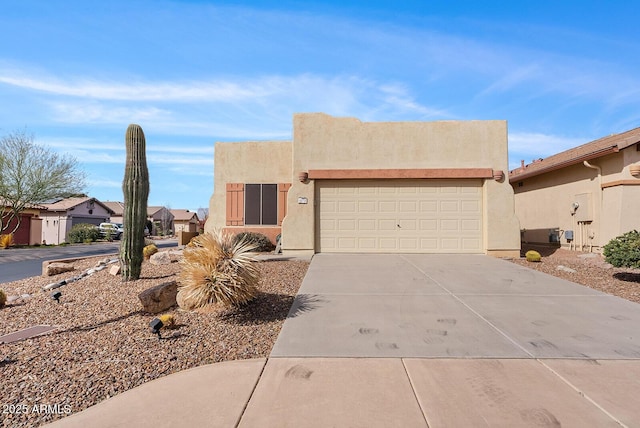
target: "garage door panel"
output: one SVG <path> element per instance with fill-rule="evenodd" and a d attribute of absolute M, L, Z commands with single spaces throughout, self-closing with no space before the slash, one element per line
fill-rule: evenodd
<path fill-rule="evenodd" d="M 482 252 L 482 180 L 334 180 L 336 181 L 317 181 L 317 237 L 318 251 L 337 252 L 460 252 L 475 253 Z"/>
<path fill-rule="evenodd" d="M 460 205 L 458 200 L 444 200 L 440 202 L 440 212 L 451 213 L 460 211 Z"/>
<path fill-rule="evenodd" d="M 380 219 L 378 222 L 378 226 L 379 226 L 378 230 L 383 231 L 395 231 L 397 226 L 396 227 L 396 223 L 395 219 Z"/>
<path fill-rule="evenodd" d="M 437 213 L 438 209 L 438 201 L 436 200 L 431 201 L 427 200 L 421 200 L 418 202 L 420 214 L 421 213 Z"/>

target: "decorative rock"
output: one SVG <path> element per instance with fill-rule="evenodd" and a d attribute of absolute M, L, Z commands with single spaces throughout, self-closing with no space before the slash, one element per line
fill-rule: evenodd
<path fill-rule="evenodd" d="M 179 307 L 184 310 L 189 311 L 195 310 L 197 306 L 193 300 L 186 297 L 184 292 L 181 290 L 179 290 L 176 297 L 176 301 Z"/>
<path fill-rule="evenodd" d="M 121 266 L 119 265 L 114 265 L 109 269 L 109 273 L 114 276 L 115 276 L 119 275 L 121 270 Z"/>
<path fill-rule="evenodd" d="M 86 271 L 86 275 L 91 275 L 97 271 L 94 269 L 90 269 Z"/>
<path fill-rule="evenodd" d="M 583 259 L 594 258 L 598 257 L 598 255 L 594 253 L 588 253 L 584 254 L 581 254 L 576 257 Z"/>
<path fill-rule="evenodd" d="M 181 250 L 169 250 L 168 253 L 171 260 L 171 262 L 178 262 L 183 256 L 183 251 Z"/>
<path fill-rule="evenodd" d="M 177 285 L 177 281 L 169 281 L 150 288 L 140 293 L 138 296 L 142 304 L 144 311 L 152 313 L 158 313 L 163 311 L 176 305 Z"/>
<path fill-rule="evenodd" d="M 47 291 L 58 288 L 62 286 L 67 284 L 67 281 L 63 280 L 64 281 L 54 282 L 56 283 L 51 283 L 42 287 L 43 289 L 43 290 Z"/>
<path fill-rule="evenodd" d="M 165 252 L 159 252 L 155 254 L 152 255 L 149 260 L 151 264 L 158 265 L 167 265 L 172 263 L 171 257 L 167 251 L 163 251 Z"/>
<path fill-rule="evenodd" d="M 576 273 L 577 271 L 573 269 L 562 265 L 559 265 L 555 268 L 558 270 L 570 273 Z"/>
<path fill-rule="evenodd" d="M 73 264 L 69 263 L 58 262 L 54 262 L 47 265 L 46 270 L 46 275 L 51 276 L 66 272 L 73 271 L 75 268 Z"/>

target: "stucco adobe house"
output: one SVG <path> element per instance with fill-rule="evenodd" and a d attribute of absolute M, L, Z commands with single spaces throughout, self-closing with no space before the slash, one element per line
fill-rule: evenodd
<path fill-rule="evenodd" d="M 246 230 L 259 231 L 273 238 L 281 231 L 283 253 L 292 255 L 331 252 L 483 253 L 499 256 L 518 256 L 520 248 L 519 224 L 514 212 L 513 190 L 505 178 L 508 169 L 506 121 L 374 122 L 363 122 L 354 118 L 338 118 L 319 113 L 293 115 L 293 141 L 215 143 L 214 193 L 211 198 L 206 231 L 222 228 L 235 232 Z"/>
<path fill-rule="evenodd" d="M 511 171 L 508 178 L 515 192 L 515 209 L 520 221 L 523 242 L 561 245 L 570 249 L 589 251 L 598 251 L 613 238 L 634 229 L 640 230 L 640 127 L 625 132 L 608 136 L 534 162 Z"/>
<path fill-rule="evenodd" d="M 77 224 L 85 223 L 97 225 L 108 220 L 112 212 L 109 208 L 95 198 L 89 197 L 71 197 L 57 200 L 42 204 L 47 209 L 40 212 L 40 216 L 42 219 L 42 242 L 48 244 L 59 244 L 63 242 L 67 242 L 68 234 L 72 227 Z"/>
<path fill-rule="evenodd" d="M 20 224 L 13 234 L 13 243 L 20 245 L 31 245 L 40 244 L 42 240 L 42 220 L 40 216 L 41 211 L 46 210 L 45 206 L 34 204 L 28 204 L 20 214 Z M 2 217 L 2 225 L 7 227 L 0 234 L 7 234 L 13 231 L 16 226 L 16 220 L 11 218 L 10 212 L 12 208 L 6 204 L 3 199 L 0 199 L 0 214 Z"/>
<path fill-rule="evenodd" d="M 170 211 L 173 216 L 174 229 L 174 234 L 178 234 L 180 232 L 197 232 L 198 230 L 199 221 L 197 213 L 190 211 L 186 209 L 171 209 Z"/>

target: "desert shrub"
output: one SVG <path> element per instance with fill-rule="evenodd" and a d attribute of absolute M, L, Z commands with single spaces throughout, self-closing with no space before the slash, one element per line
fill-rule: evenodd
<path fill-rule="evenodd" d="M 7 296 L 4 290 L 0 289 L 0 308 L 4 307 L 6 303 L 7 297 Z"/>
<path fill-rule="evenodd" d="M 254 232 L 240 232 L 233 237 L 235 243 L 243 239 L 255 246 L 255 251 L 260 252 L 267 252 L 272 251 L 275 247 L 272 243 L 268 237 L 263 234 Z"/>
<path fill-rule="evenodd" d="M 162 322 L 164 327 L 167 328 L 174 328 L 176 323 L 175 318 L 173 314 L 164 314 L 158 317 Z"/>
<path fill-rule="evenodd" d="M 13 234 L 2 234 L 4 235 L 0 235 L 0 248 L 1 248 L 5 249 L 13 245 L 14 245 L 13 236 Z"/>
<path fill-rule="evenodd" d="M 525 257 L 528 262 L 540 262 L 541 260 L 541 256 L 539 252 L 532 250 L 530 250 L 525 253 Z"/>
<path fill-rule="evenodd" d="M 153 244 L 146 245 L 143 249 L 143 253 L 144 259 L 148 260 L 152 255 L 158 252 L 158 249 L 156 245 L 152 243 Z"/>
<path fill-rule="evenodd" d="M 68 237 L 70 243 L 75 243 L 94 242 L 100 238 L 100 233 L 99 229 L 95 226 L 90 224 L 85 223 L 81 223 L 73 226 L 69 232 Z"/>
<path fill-rule="evenodd" d="M 613 239 L 603 247 L 603 253 L 607 262 L 616 267 L 623 267 L 640 268 L 640 234 L 637 230 L 633 230 Z"/>
<path fill-rule="evenodd" d="M 233 235 L 217 230 L 212 233 L 206 233 L 193 238 L 190 245 L 184 248 L 181 270 L 179 277 L 179 288 L 178 292 L 192 308 L 202 307 L 209 303 L 220 303 L 227 306 L 239 306 L 247 303 L 255 298 L 258 292 L 259 273 L 254 257 L 249 253 L 255 249 L 254 244 L 245 239 L 236 239 Z"/>

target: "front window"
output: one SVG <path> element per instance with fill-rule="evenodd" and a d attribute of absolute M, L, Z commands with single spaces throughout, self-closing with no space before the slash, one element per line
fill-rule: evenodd
<path fill-rule="evenodd" d="M 278 206 L 277 202 L 278 192 L 277 184 L 245 184 L 245 225 L 277 225 L 278 221 Z"/>

